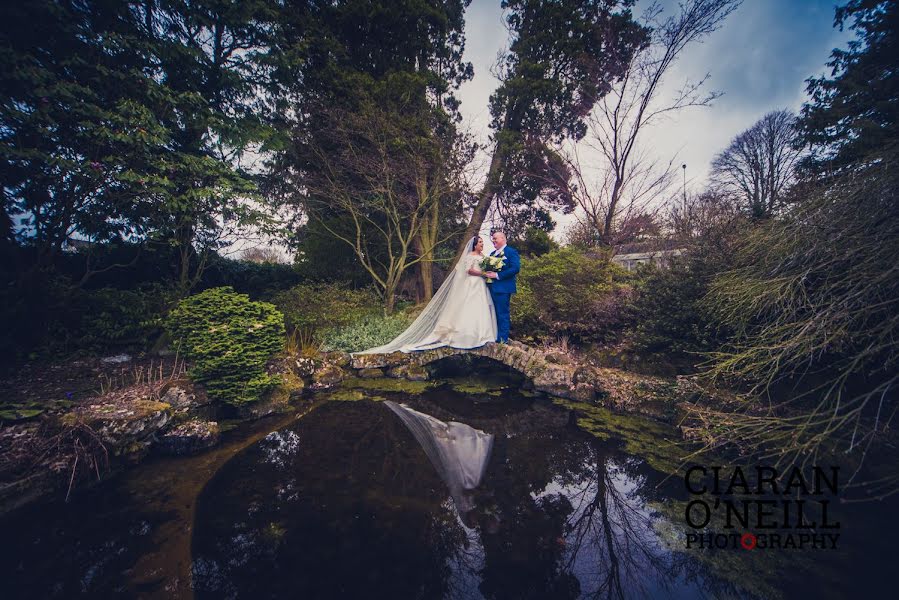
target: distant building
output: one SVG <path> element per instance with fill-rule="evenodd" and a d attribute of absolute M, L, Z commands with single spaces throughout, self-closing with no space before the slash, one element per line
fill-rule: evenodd
<path fill-rule="evenodd" d="M 63 250 L 70 252 L 77 252 L 80 250 L 87 250 L 91 248 L 95 248 L 98 245 L 92 241 L 69 237 L 66 241 Z"/>
<path fill-rule="evenodd" d="M 623 267 L 628 271 L 632 271 L 636 269 L 638 265 L 651 263 L 657 266 L 667 266 L 668 262 L 674 257 L 679 257 L 685 253 L 687 249 L 681 248 L 676 249 L 649 251 L 624 254 L 617 254 L 612 257 L 611 261 Z"/>

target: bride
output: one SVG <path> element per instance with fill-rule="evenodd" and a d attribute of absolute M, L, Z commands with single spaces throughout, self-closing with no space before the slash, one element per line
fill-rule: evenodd
<path fill-rule="evenodd" d="M 497 339 L 497 322 L 493 303 L 482 272 L 478 266 L 483 257 L 483 240 L 477 235 L 467 243 L 466 250 L 418 318 L 400 335 L 387 344 L 355 353 L 360 354 L 389 353 L 397 351 L 410 352 L 425 350 L 446 346 L 463 349 L 475 348 Z"/>

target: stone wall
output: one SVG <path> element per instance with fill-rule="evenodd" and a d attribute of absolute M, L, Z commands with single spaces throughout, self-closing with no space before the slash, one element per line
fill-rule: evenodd
<path fill-rule="evenodd" d="M 621 370 L 581 364 L 569 356 L 558 352 L 548 352 L 513 341 L 505 344 L 488 344 L 479 348 L 468 350 L 445 348 L 413 353 L 398 352 L 386 354 L 352 355 L 346 368 L 356 371 L 356 375 L 364 377 L 382 376 L 419 379 L 426 375 L 425 366 L 454 355 L 467 354 L 491 359 L 514 369 L 532 381 L 534 389 L 553 396 L 603 405 L 615 410 L 638 413 L 667 420 L 674 416 L 676 400 L 680 399 L 678 381 L 632 373 Z"/>

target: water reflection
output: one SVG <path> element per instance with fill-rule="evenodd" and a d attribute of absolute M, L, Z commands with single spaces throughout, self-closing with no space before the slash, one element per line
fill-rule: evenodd
<path fill-rule="evenodd" d="M 445 422 L 401 404 L 386 400 L 385 405 L 400 418 L 419 443 L 439 475 L 446 485 L 463 522 L 470 525 L 470 516 L 475 507 L 473 492 L 481 482 L 493 447 L 494 436 L 465 424 L 454 421 Z"/>
<path fill-rule="evenodd" d="M 40 503 L 1 518 L 0 573 L 3 598 L 139 597 L 212 598 L 523 598 L 746 597 L 745 585 L 761 598 L 889 597 L 895 502 L 844 506 L 841 552 L 684 552 L 683 508 L 687 499 L 679 476 L 665 481 L 661 472 L 674 462 L 662 440 L 673 433 L 645 421 L 579 409 L 577 419 L 569 408 L 516 393 L 484 394 L 467 389 L 438 388 L 414 397 L 395 391 L 377 391 L 405 407 L 401 412 L 431 428 L 434 438 L 456 426 L 469 443 L 465 451 L 432 458 L 419 438 L 385 402 L 316 402 L 298 422 L 296 414 L 248 425 L 217 449 L 191 458 L 152 460 L 104 484 L 77 492 L 70 504 Z M 457 460 L 459 490 L 443 469 Z"/>
<path fill-rule="evenodd" d="M 598 440 L 575 427 L 569 412 L 541 401 L 518 403 L 512 411 L 480 406 L 437 391 L 403 403 L 332 402 L 276 436 L 298 442 L 274 461 L 269 438 L 235 458 L 210 482 L 200 499 L 194 539 L 194 585 L 198 597 L 382 597 L 561 598 L 702 597 L 714 590 L 740 596 L 738 591 L 706 574 L 701 564 L 669 549 L 664 540 L 665 518 L 651 506 L 661 499 L 660 476 L 639 459 L 622 453 L 614 442 Z"/>

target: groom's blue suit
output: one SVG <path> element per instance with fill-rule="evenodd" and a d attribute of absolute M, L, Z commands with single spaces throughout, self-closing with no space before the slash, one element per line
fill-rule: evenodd
<path fill-rule="evenodd" d="M 507 245 L 499 252 L 495 251 L 491 252 L 491 256 L 504 256 L 506 260 L 502 269 L 497 274 L 497 278 L 492 280 L 488 285 L 495 308 L 497 320 L 497 342 L 505 342 L 509 340 L 510 318 L 510 297 L 517 291 L 516 282 L 516 277 L 520 269 L 520 257 L 516 250 Z"/>

